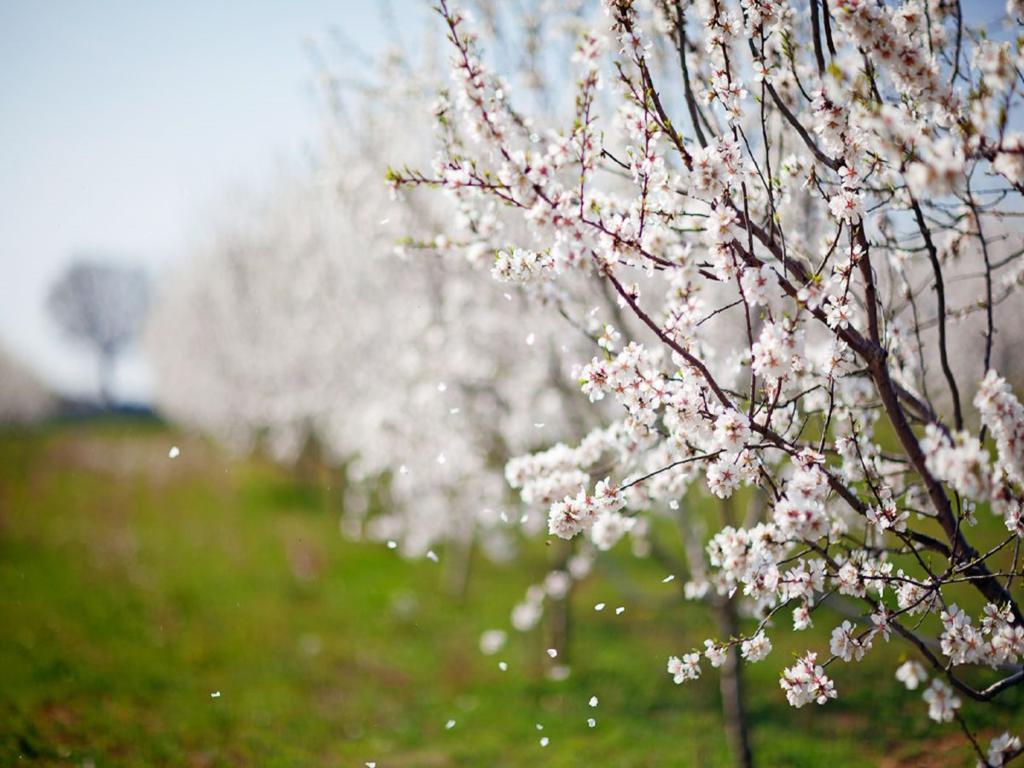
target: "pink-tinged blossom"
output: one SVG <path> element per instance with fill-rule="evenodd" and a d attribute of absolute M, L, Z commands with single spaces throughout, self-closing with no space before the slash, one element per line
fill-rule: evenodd
<path fill-rule="evenodd" d="M 546 281 L 554 278 L 555 260 L 549 255 L 523 249 L 515 248 L 510 251 L 500 251 L 491 270 L 494 277 L 500 281 L 522 285 Z"/>
<path fill-rule="evenodd" d="M 986 751 L 986 759 L 987 765 L 982 768 L 1000 768 L 1005 765 L 1008 759 L 1020 753 L 1022 748 L 1022 743 L 1020 738 L 1016 736 L 1011 736 L 1005 731 L 1004 733 L 992 739 Z"/>
<path fill-rule="evenodd" d="M 796 708 L 800 708 L 809 703 L 824 704 L 830 699 L 836 698 L 836 693 L 833 681 L 826 675 L 823 668 L 816 664 L 817 654 L 809 652 L 791 667 L 784 670 L 780 679 L 780 685 L 785 692 L 789 704 Z"/>
<path fill-rule="evenodd" d="M 751 432 L 748 418 L 743 414 L 733 409 L 729 409 L 722 412 L 715 421 L 714 430 L 714 437 L 717 447 L 721 450 L 728 452 L 737 452 L 745 446 L 750 438 Z"/>
<path fill-rule="evenodd" d="M 752 306 L 767 305 L 770 298 L 776 295 L 778 290 L 778 279 L 773 269 L 767 265 L 759 268 L 745 268 L 741 274 L 741 283 L 744 297 Z"/>
<path fill-rule="evenodd" d="M 768 322 L 763 327 L 757 340 L 751 349 L 753 356 L 753 369 L 756 374 L 771 379 L 784 379 L 792 375 L 802 367 L 802 338 L 800 332 L 796 332 L 782 322 Z"/>
<path fill-rule="evenodd" d="M 712 666 L 712 667 L 717 668 L 721 667 L 726 661 L 728 653 L 728 647 L 718 643 L 710 639 L 705 639 L 704 644 L 705 648 L 704 655 Z"/>
<path fill-rule="evenodd" d="M 741 654 L 744 659 L 752 663 L 759 662 L 768 656 L 772 649 L 772 643 L 762 630 L 752 637 L 743 641 L 741 645 Z"/>
<path fill-rule="evenodd" d="M 905 510 L 899 510 L 889 488 L 885 488 L 880 491 L 880 504 L 869 507 L 866 513 L 867 519 L 881 530 L 891 530 L 898 533 L 906 530 L 909 513 Z"/>
<path fill-rule="evenodd" d="M 795 631 L 802 631 L 814 625 L 810 615 L 810 610 L 808 605 L 805 603 L 796 607 L 793 611 L 792 617 L 793 621 L 793 627 Z"/>
<path fill-rule="evenodd" d="M 950 722 L 954 718 L 956 710 L 960 707 L 962 702 L 949 685 L 937 677 L 924 692 L 922 697 L 928 705 L 928 716 L 937 722 Z"/>
<path fill-rule="evenodd" d="M 938 477 L 947 482 L 959 492 L 970 499 L 983 499 L 991 488 L 990 455 L 981 447 L 976 439 L 965 431 L 955 433 L 951 439 L 932 424 L 926 427 L 925 437 L 921 442 L 921 446 L 924 451 L 928 468 Z"/>
<path fill-rule="evenodd" d="M 1024 408 L 1011 390 L 1007 382 L 994 371 L 990 370 L 984 378 L 974 399 L 983 423 L 988 427 L 996 441 L 998 459 L 997 470 L 1002 470 L 1010 481 L 1019 485 L 1024 485 Z"/>
<path fill-rule="evenodd" d="M 909 690 L 916 690 L 922 683 L 927 681 L 928 677 L 926 670 L 919 662 L 912 660 L 908 660 L 898 667 L 895 674 L 896 679 L 904 685 Z"/>
<path fill-rule="evenodd" d="M 696 653 L 684 654 L 682 658 L 673 656 L 668 659 L 667 668 L 668 673 L 673 676 L 673 682 L 680 684 L 687 680 L 691 680 L 699 678 L 701 670 L 699 664 L 700 658 L 700 654 Z"/>
<path fill-rule="evenodd" d="M 738 455 L 726 453 L 720 455 L 716 460 L 708 464 L 706 475 L 707 486 L 711 493 L 720 498 L 729 498 L 741 482 L 741 470 L 737 465 Z"/>
<path fill-rule="evenodd" d="M 872 630 L 859 630 L 849 621 L 844 621 L 841 625 L 835 628 L 832 633 L 830 643 L 830 650 L 832 654 L 846 662 L 861 660 L 865 652 L 871 648 Z"/>
<path fill-rule="evenodd" d="M 599 514 L 590 531 L 591 539 L 596 547 L 600 550 L 605 551 L 610 550 L 617 542 L 636 525 L 636 518 L 627 517 L 618 512 L 609 511 Z"/>
<path fill-rule="evenodd" d="M 1013 183 L 1017 184 L 1024 183 L 1024 134 L 1017 132 L 1010 132 L 1004 137 L 993 162 L 993 169 L 1004 176 Z"/>
<path fill-rule="evenodd" d="M 858 191 L 842 188 L 829 200 L 829 208 L 831 215 L 839 221 L 851 224 L 857 223 L 864 214 L 864 200 L 862 194 Z"/>

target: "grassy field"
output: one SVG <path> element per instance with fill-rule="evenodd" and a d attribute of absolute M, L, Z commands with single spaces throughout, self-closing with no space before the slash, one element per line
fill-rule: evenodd
<path fill-rule="evenodd" d="M 664 672 L 665 656 L 686 650 L 711 632 L 705 610 L 681 603 L 677 584 L 662 584 L 663 568 L 616 553 L 606 556 L 575 598 L 571 676 L 560 683 L 546 679 L 543 635 L 515 635 L 498 657 L 482 656 L 477 645 L 481 630 L 506 626 L 509 609 L 543 571 L 549 551 L 539 544 L 514 565 L 476 564 L 467 596 L 459 601 L 440 590 L 444 562 L 406 561 L 384 547 L 342 539 L 329 493 L 263 463 L 232 461 L 202 442 L 139 422 L 57 427 L 0 438 L 0 766 L 361 766 L 372 760 L 381 768 L 448 766 L 714 766 L 727 764 L 715 674 L 678 688 Z M 902 692 L 888 682 L 902 649 L 894 641 L 857 666 L 832 668 L 841 699 L 824 707 L 795 711 L 786 705 L 776 679 L 795 651 L 827 648 L 824 622 L 748 671 L 755 751 L 762 766 L 973 766 L 959 732 L 927 722 L 919 695 Z M 1020 694 L 989 714 L 967 709 L 972 723 L 989 738 L 996 722 L 1024 727 Z M 628 607 L 626 616 L 591 610 L 597 601 Z M 171 444 L 182 445 L 179 459 L 166 456 Z M 595 693 L 601 702 L 595 711 L 586 702 Z"/>

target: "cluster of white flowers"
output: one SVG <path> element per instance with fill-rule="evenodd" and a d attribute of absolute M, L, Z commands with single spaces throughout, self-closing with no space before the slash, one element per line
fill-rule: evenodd
<path fill-rule="evenodd" d="M 901 665 L 896 671 L 895 676 L 908 690 L 915 690 L 924 682 L 928 679 L 927 673 L 924 667 L 918 662 L 914 660 L 908 660 Z"/>
<path fill-rule="evenodd" d="M 928 716 L 937 722 L 949 722 L 955 717 L 956 711 L 962 704 L 961 699 L 955 695 L 951 687 L 941 679 L 936 678 L 921 696 L 928 705 Z"/>
<path fill-rule="evenodd" d="M 765 633 L 762 631 L 754 635 L 754 636 L 743 641 L 741 645 L 741 656 L 749 662 L 757 662 L 766 658 L 772 649 L 772 644 Z"/>
<path fill-rule="evenodd" d="M 723 529 L 712 538 L 707 548 L 710 564 L 719 569 L 720 578 L 731 587 L 742 584 L 745 594 L 771 599 L 780 584 L 780 571 L 777 564 L 786 548 L 778 536 L 775 526 L 761 524 L 750 529 L 737 529 L 730 526 Z"/>
<path fill-rule="evenodd" d="M 980 500 L 987 497 L 991 484 L 989 461 L 989 455 L 979 443 L 976 438 L 966 431 L 959 432 L 950 437 L 935 425 L 929 424 L 926 431 L 926 436 L 921 445 L 926 455 L 928 469 L 959 492 L 970 499 Z"/>
<path fill-rule="evenodd" d="M 740 146 L 736 141 L 725 136 L 721 136 L 706 146 L 698 149 L 694 152 L 689 176 L 689 180 L 693 187 L 708 198 L 717 198 L 734 184 L 740 171 L 743 167 Z"/>
<path fill-rule="evenodd" d="M 909 512 L 905 510 L 900 510 L 890 488 L 886 487 L 879 490 L 879 503 L 868 508 L 866 512 L 867 519 L 881 530 L 891 530 L 898 533 L 906 532 Z"/>
<path fill-rule="evenodd" d="M 544 300 L 557 304 L 591 286 L 606 300 L 561 307 L 567 335 L 587 337 L 598 348 L 579 359 L 573 376 L 603 426 L 581 428 L 579 442 L 542 441 L 506 464 L 506 478 L 527 506 L 548 512 L 548 534 L 566 540 L 586 532 L 598 551 L 638 534 L 650 514 L 678 515 L 680 501 L 700 475 L 713 504 L 749 506 L 742 524 L 729 513 L 707 538 L 688 520 L 686 596 L 740 608 L 757 626 L 668 659 L 668 671 L 676 684 L 699 677 L 702 659 L 717 668 L 732 654 L 754 663 L 769 655 L 776 611 L 790 610 L 796 632 L 818 623 L 832 593 L 860 614 L 828 625 L 830 659 L 809 652 L 780 674 L 790 704 L 825 703 L 837 693 L 824 668 L 905 639 L 918 659 L 902 660 L 896 678 L 910 689 L 925 685 L 924 661 L 942 672 L 924 693 L 932 718 L 948 722 L 971 687 L 958 667 L 985 664 L 1003 676 L 977 701 L 991 699 L 1018 682 L 1000 666 L 1019 662 L 1022 618 L 1014 592 L 1024 581 L 1015 539 L 1021 532 L 1024 461 L 1024 410 L 1003 377 L 989 371 L 974 397 L 971 371 L 1013 366 L 1011 333 L 995 332 L 1020 287 L 1021 238 L 1010 225 L 1024 169 L 1020 137 L 1008 132 L 1008 114 L 1016 105 L 1021 46 L 977 32 L 951 4 L 910 2 L 893 7 L 866 0 L 832 0 L 809 26 L 788 4 L 750 0 L 663 5 L 652 18 L 639 1 L 605 0 L 611 30 L 586 31 L 573 58 L 579 73 L 568 128 L 536 126 L 558 120 L 526 113 L 486 64 L 463 16 L 441 1 L 453 51 L 460 119 L 444 122 L 445 151 L 433 177 L 409 172 L 391 178 L 396 190 L 438 185 L 477 211 L 497 204 L 521 219 L 521 246 L 502 248 L 493 271 L 504 282 L 544 284 Z M 652 34 L 686 40 L 682 54 L 684 92 L 672 99 Z M 985 617 L 976 622 L 954 605 L 954 596 L 969 589 L 985 597 Z M 974 512 L 986 506 L 1003 516 L 1012 535 L 996 542 Z M 943 621 L 937 644 L 928 641 L 926 616 Z M 600 89 L 601 74 L 615 70 L 615 88 Z M 972 429 L 971 402 L 981 416 L 982 431 Z"/>
<path fill-rule="evenodd" d="M 831 653 L 845 662 L 858 661 L 862 659 L 865 652 L 871 648 L 873 636 L 872 629 L 858 634 L 850 621 L 845 621 L 839 626 L 834 629 L 831 637 L 830 648 Z"/>
<path fill-rule="evenodd" d="M 690 653 L 685 655 L 681 658 L 673 656 L 668 658 L 667 669 L 668 673 L 672 676 L 675 683 L 680 684 L 688 680 L 693 680 L 699 678 L 701 671 L 699 664 L 700 658 L 700 653 Z"/>
<path fill-rule="evenodd" d="M 996 472 L 1005 475 L 1007 481 L 1019 487 L 1024 486 L 1024 408 L 1010 389 L 1006 381 L 994 371 L 989 371 L 983 380 L 974 401 L 983 422 L 995 438 L 998 458 Z"/>
<path fill-rule="evenodd" d="M 595 358 L 582 369 L 580 376 L 581 386 L 592 402 L 601 399 L 609 392 L 613 392 L 616 398 L 639 423 L 651 424 L 666 394 L 667 384 L 659 369 L 659 360 L 641 344 L 631 342 L 611 360 Z"/>
<path fill-rule="evenodd" d="M 624 506 L 625 500 L 617 488 L 606 479 L 597 483 L 593 493 L 582 490 L 575 496 L 567 496 L 551 505 L 548 520 L 548 532 L 564 539 L 570 539 L 581 531 L 590 530 L 601 517 L 614 515 L 619 519 L 618 511 Z M 607 537 L 613 532 L 608 528 L 618 526 L 623 534 L 627 529 L 624 523 L 606 523 L 602 527 L 600 536 L 603 543 L 607 543 Z"/>
<path fill-rule="evenodd" d="M 1011 132 L 1004 137 L 993 161 L 993 169 L 1004 176 L 1014 184 L 1024 183 L 1024 134 L 1017 132 Z"/>
<path fill-rule="evenodd" d="M 513 248 L 510 252 L 500 251 L 492 268 L 492 273 L 496 279 L 503 282 L 518 284 L 526 284 L 546 281 L 554 277 L 555 264 L 554 260 L 550 255 L 517 248 Z"/>
<path fill-rule="evenodd" d="M 1000 768 L 1005 765 L 1007 760 L 1020 754 L 1022 749 L 1022 743 L 1020 738 L 1005 732 L 992 739 L 986 753 L 986 765 L 981 768 Z"/>
<path fill-rule="evenodd" d="M 813 125 L 815 134 L 821 139 L 823 149 L 833 156 L 841 156 L 846 149 L 845 135 L 848 129 L 848 117 L 847 112 L 842 105 L 829 98 L 828 93 L 824 88 L 815 92 L 811 106 L 811 110 L 814 120 Z"/>
<path fill-rule="evenodd" d="M 899 88 L 909 96 L 928 102 L 942 102 L 949 110 L 956 106 L 954 95 L 943 83 L 936 63 L 921 46 L 911 39 L 910 33 L 916 31 L 916 24 L 925 15 L 905 13 L 895 14 L 887 7 L 867 0 L 833 0 L 832 10 L 841 28 L 848 33 L 858 46 L 868 51 L 881 70 L 891 77 Z"/>
<path fill-rule="evenodd" d="M 856 224 L 864 213 L 864 204 L 862 195 L 856 190 L 845 185 L 830 199 L 829 208 L 832 215 L 839 221 L 849 224 Z"/>
<path fill-rule="evenodd" d="M 505 477 L 511 488 L 519 490 L 523 501 L 529 505 L 548 506 L 568 495 L 574 494 L 580 487 L 587 484 L 589 477 L 585 469 L 597 464 L 603 455 L 615 446 L 615 430 L 600 428 L 591 432 L 575 448 L 559 443 L 544 451 L 512 458 L 505 466 Z"/>
<path fill-rule="evenodd" d="M 804 366 L 802 337 L 802 331 L 796 331 L 784 321 L 764 323 L 758 339 L 750 348 L 753 358 L 752 369 L 755 374 L 771 380 L 783 380 L 799 372 Z"/>
<path fill-rule="evenodd" d="M 943 629 L 939 639 L 942 651 L 953 665 L 972 664 L 987 664 L 994 668 L 1001 665 L 1018 663 L 1024 653 L 1024 627 L 1015 622 L 1015 618 L 1007 606 L 999 607 L 990 603 L 985 606 L 981 627 L 974 627 L 971 618 L 954 603 L 940 615 Z"/>
<path fill-rule="evenodd" d="M 836 698 L 836 692 L 833 681 L 826 675 L 823 668 L 816 663 L 817 657 L 815 653 L 809 652 L 792 666 L 784 670 L 780 679 L 780 685 L 784 691 L 791 706 L 800 708 L 809 703 L 824 704 L 830 699 Z"/>
<path fill-rule="evenodd" d="M 830 528 L 825 511 L 825 502 L 829 489 L 826 477 L 815 461 L 815 457 L 808 456 L 807 460 L 795 469 L 793 475 L 786 484 L 784 497 L 776 503 L 773 513 L 773 519 L 781 535 L 788 539 L 815 541 L 827 534 Z"/>

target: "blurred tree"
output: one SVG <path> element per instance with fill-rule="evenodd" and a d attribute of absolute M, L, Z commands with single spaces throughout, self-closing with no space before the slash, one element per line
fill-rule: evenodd
<path fill-rule="evenodd" d="M 72 263 L 53 285 L 48 296 L 47 307 L 67 337 L 93 349 L 98 358 L 100 398 L 104 404 L 111 404 L 113 376 L 117 359 L 139 330 L 148 308 L 149 286 L 145 273 L 140 269 L 92 260 L 81 259 Z"/>

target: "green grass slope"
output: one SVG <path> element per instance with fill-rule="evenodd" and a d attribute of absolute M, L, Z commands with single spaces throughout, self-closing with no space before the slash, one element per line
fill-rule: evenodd
<path fill-rule="evenodd" d="M 500 567 L 477 560 L 465 599 L 449 598 L 441 588 L 445 562 L 406 561 L 383 546 L 348 542 L 340 534 L 328 492 L 257 461 L 233 462 L 207 445 L 150 425 L 115 423 L 6 434 L 0 443 L 0 766 L 361 766 L 372 760 L 381 768 L 449 766 L 727 766 L 715 673 L 678 688 L 663 671 L 667 655 L 685 651 L 713 632 L 705 609 L 681 602 L 678 583 L 661 584 L 665 569 L 622 552 L 605 556 L 574 598 L 571 647 L 572 675 L 560 683 L 546 678 L 543 632 L 514 635 L 498 657 L 482 656 L 476 645 L 482 629 L 507 627 L 510 608 L 543 573 L 551 549 L 532 543 L 521 561 Z M 830 617 L 821 615 L 818 628 L 798 637 L 783 631 L 770 658 L 747 671 L 754 744 L 761 766 L 973 766 L 959 732 L 926 721 L 921 698 L 891 684 L 902 646 L 884 644 L 859 665 L 832 667 L 840 698 L 824 707 L 790 709 L 777 684 L 778 671 L 806 647 L 826 651 Z M 1018 694 L 988 714 L 968 708 L 970 720 L 989 738 L 997 723 L 1024 726 Z M 183 446 L 179 459 L 166 455 L 172 443 Z M 593 710 L 586 703 L 596 693 L 601 703 Z M 599 614 L 592 607 L 599 600 L 610 606 Z"/>

